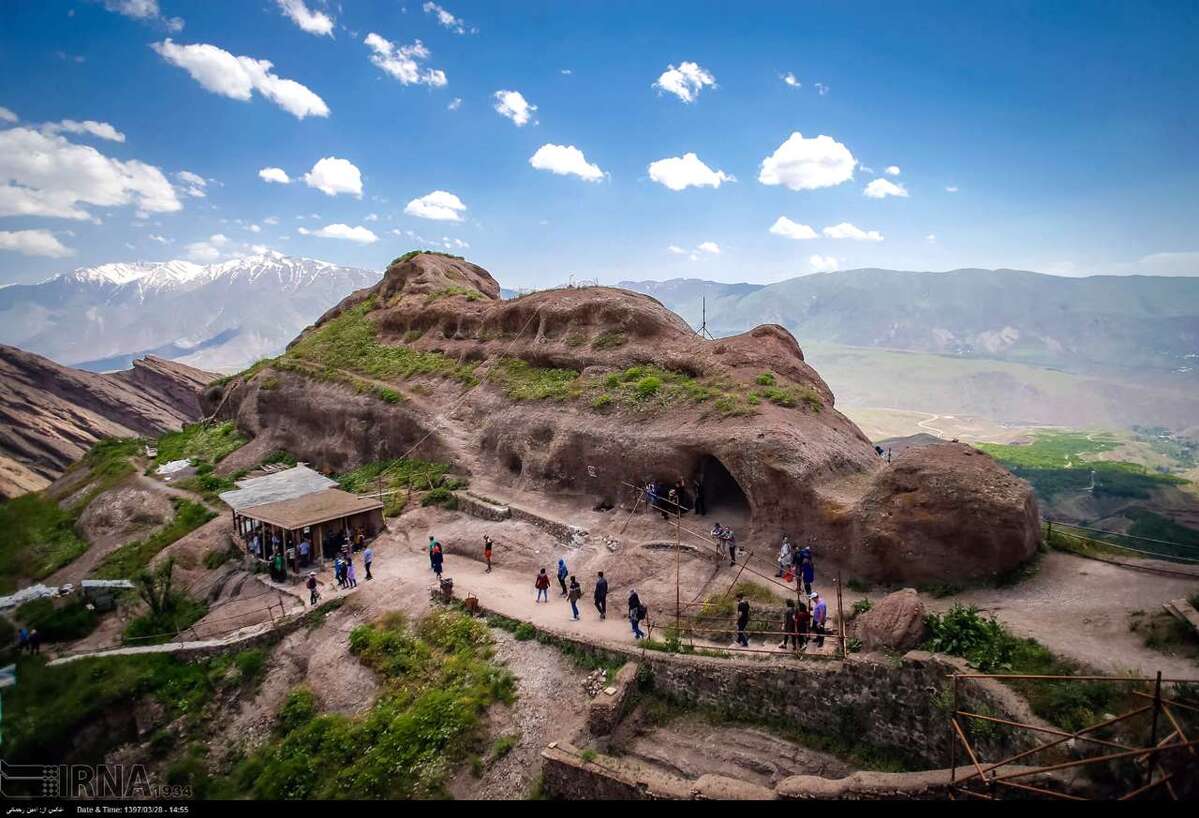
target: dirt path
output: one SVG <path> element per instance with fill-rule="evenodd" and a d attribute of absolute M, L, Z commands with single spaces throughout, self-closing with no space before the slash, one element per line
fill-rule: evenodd
<path fill-rule="evenodd" d="M 1107 672 L 1122 673 L 1129 671 L 1149 675 L 1158 670 L 1170 676 L 1199 679 L 1199 665 L 1183 657 L 1169 655 L 1145 646 L 1140 636 L 1129 631 L 1129 614 L 1134 610 L 1157 611 L 1165 601 L 1199 592 L 1199 580 L 1153 574 L 1053 551 L 1042 558 L 1035 576 L 1013 587 L 1001 589 L 977 589 L 944 600 L 924 598 L 927 606 L 943 611 L 956 602 L 974 605 L 995 616 L 1017 634 L 1035 638 L 1056 653 L 1077 660 Z"/>

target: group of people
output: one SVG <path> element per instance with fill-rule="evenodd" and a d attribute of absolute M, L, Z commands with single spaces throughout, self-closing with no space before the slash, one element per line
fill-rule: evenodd
<path fill-rule="evenodd" d="M 314 551 L 310 533 L 305 530 L 297 543 L 288 538 L 281 538 L 279 530 L 273 530 L 268 541 L 260 525 L 249 536 L 249 548 L 252 554 L 259 559 L 268 560 L 271 576 L 275 581 L 286 581 L 288 565 L 297 572 L 312 566 Z M 332 553 L 338 556 L 366 549 L 366 531 L 360 526 L 353 531 L 345 530 L 327 534 L 324 551 L 326 558 Z"/>
<path fill-rule="evenodd" d="M 338 587 L 342 590 L 356 588 L 358 584 L 357 573 L 354 562 L 354 550 L 348 542 L 340 550 L 334 558 L 334 574 Z M 362 557 L 365 574 L 364 580 L 373 580 L 371 570 L 374 559 L 374 551 L 372 546 L 363 544 Z M 310 594 L 310 605 L 316 605 L 320 598 L 316 571 L 310 571 L 305 584 Z"/>
<path fill-rule="evenodd" d="M 643 489 L 643 497 L 647 511 L 661 513 L 664 519 L 668 519 L 675 514 L 685 514 L 692 511 L 701 516 L 706 514 L 706 508 L 702 478 L 693 479 L 689 487 L 686 480 L 681 478 L 672 484 L 657 480 L 646 480 Z"/>
<path fill-rule="evenodd" d="M 808 598 L 810 606 L 792 599 L 786 599 L 782 624 L 782 642 L 777 646 L 781 649 L 805 650 L 810 639 L 814 639 L 816 647 L 822 647 L 827 629 L 827 605 L 819 593 L 809 593 Z M 750 646 L 748 631 L 751 614 L 751 606 L 744 594 L 739 593 L 737 597 L 736 612 L 736 644 L 746 648 Z"/>
<path fill-rule="evenodd" d="M 814 580 L 814 566 L 813 555 L 811 546 L 805 546 L 798 548 L 793 546 L 788 535 L 784 535 L 778 554 L 777 562 L 778 566 L 776 577 L 783 578 L 785 582 L 790 582 L 794 579 L 797 583 L 802 582 L 805 592 L 810 595 L 812 591 L 812 584 Z"/>
<path fill-rule="evenodd" d="M 571 607 L 572 619 L 577 622 L 581 618 L 578 604 L 584 593 L 583 588 L 577 577 L 571 574 L 564 559 L 559 559 L 556 576 L 561 590 L 560 596 L 567 599 Z M 640 623 L 646 619 L 647 609 L 640 599 L 635 589 L 631 589 L 628 600 L 628 618 L 635 639 L 642 639 L 646 634 L 640 630 Z M 608 582 L 602 570 L 597 573 L 593 594 L 594 605 L 601 620 L 606 620 L 608 589 Z M 536 593 L 535 603 L 549 603 L 549 590 L 552 582 L 544 566 L 535 577 L 534 586 Z"/>
<path fill-rule="evenodd" d="M 40 653 L 40 649 L 42 638 L 37 628 L 30 629 L 22 625 L 18 631 L 18 650 L 21 654 L 27 652 L 31 654 L 35 654 Z"/>

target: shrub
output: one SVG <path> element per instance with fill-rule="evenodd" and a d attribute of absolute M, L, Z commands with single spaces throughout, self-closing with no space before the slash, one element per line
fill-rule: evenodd
<path fill-rule="evenodd" d="M 592 349 L 598 351 L 619 348 L 627 343 L 627 339 L 625 335 L 618 331 L 610 330 L 602 333 L 593 340 L 591 344 Z"/>
<path fill-rule="evenodd" d="M 455 510 L 458 506 L 457 498 L 449 489 L 442 487 L 437 487 L 425 494 L 421 501 L 421 505 L 426 507 L 435 505 L 440 506 L 449 510 Z"/>
<path fill-rule="evenodd" d="M 767 372 L 761 374 L 756 377 L 755 381 L 758 385 L 765 386 L 771 386 L 775 385 L 775 376 L 771 373 Z"/>
<path fill-rule="evenodd" d="M 522 622 L 515 627 L 514 636 L 518 641 L 527 641 L 534 638 L 537 633 L 536 628 L 531 624 L 526 622 Z"/>
<path fill-rule="evenodd" d="M 598 410 L 602 410 L 610 406 L 613 401 L 611 395 L 605 393 L 595 397 L 591 403 L 592 408 Z"/>
<path fill-rule="evenodd" d="M 872 601 L 868 598 L 864 598 L 853 603 L 852 608 L 852 612 L 854 616 L 860 615 L 872 609 L 873 605 Z"/>
<path fill-rule="evenodd" d="M 491 754 L 493 762 L 503 758 L 513 750 L 519 741 L 519 736 L 510 734 L 499 737 L 492 746 Z"/>
<path fill-rule="evenodd" d="M 51 598 L 41 598 L 26 603 L 19 607 L 15 613 L 17 619 L 28 627 L 37 629 L 42 640 L 46 642 L 62 642 L 80 640 L 94 631 L 98 623 L 98 617 L 93 610 L 89 609 L 81 598 L 76 598 L 62 605 L 56 605 Z"/>
<path fill-rule="evenodd" d="M 40 493 L 22 495 L 0 503 L 0 594 L 15 590 L 18 578 L 42 579 L 71 562 L 86 551 L 89 546 L 74 531 L 76 515 Z"/>
<path fill-rule="evenodd" d="M 638 398 L 642 399 L 646 399 L 656 394 L 662 385 L 662 380 L 658 377 L 651 374 L 641 378 L 636 382 L 635 391 Z"/>
<path fill-rule="evenodd" d="M 393 389 L 381 387 L 375 387 L 374 394 L 385 402 L 391 404 L 395 404 L 399 403 L 404 399 L 402 395 Z"/>
<path fill-rule="evenodd" d="M 929 614 L 925 619 L 930 635 L 926 645 L 932 650 L 966 658 L 970 664 L 985 673 L 1010 670 L 1017 640 L 1009 634 L 997 620 L 984 618 L 975 607 L 956 604 L 945 614 Z"/>

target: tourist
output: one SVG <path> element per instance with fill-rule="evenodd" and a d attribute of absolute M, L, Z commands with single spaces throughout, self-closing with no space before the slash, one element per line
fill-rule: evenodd
<path fill-rule="evenodd" d="M 259 534 L 256 532 L 252 535 L 251 542 L 251 550 L 256 558 L 261 559 L 262 557 L 262 547 Z"/>
<path fill-rule="evenodd" d="M 442 575 L 444 558 L 443 552 L 440 543 L 435 543 L 433 549 L 431 557 L 434 572 L 440 581 Z"/>
<path fill-rule="evenodd" d="M 819 593 L 812 593 L 810 597 L 812 608 L 812 630 L 816 634 L 815 643 L 817 647 L 822 647 L 824 642 L 824 636 L 827 632 L 826 628 L 827 614 L 827 605 L 821 597 Z"/>
<path fill-rule="evenodd" d="M 647 512 L 652 511 L 655 505 L 654 485 L 652 481 L 646 481 L 644 488 L 644 498 Z"/>
<path fill-rule="evenodd" d="M 631 589 L 628 601 L 629 620 L 635 640 L 639 640 L 645 637 L 639 626 L 639 622 L 645 617 L 645 609 L 640 600 L 635 589 Z"/>
<path fill-rule="evenodd" d="M 750 615 L 750 606 L 743 593 L 738 593 L 736 609 L 737 613 L 737 633 L 736 642 L 743 647 L 749 647 L 749 642 L 746 632 L 749 623 Z"/>
<path fill-rule="evenodd" d="M 335 556 L 334 562 L 335 578 L 338 585 L 341 589 L 345 587 L 345 582 L 344 561 L 340 553 Z"/>
<path fill-rule="evenodd" d="M 576 621 L 580 619 L 577 603 L 582 595 L 581 585 L 573 575 L 570 578 L 570 583 L 568 597 L 571 606 L 573 617 Z"/>
<path fill-rule="evenodd" d="M 801 651 L 806 649 L 811 620 L 811 615 L 807 607 L 802 602 L 797 604 L 796 617 L 796 629 L 798 636 L 799 647 Z"/>
<path fill-rule="evenodd" d="M 357 587 L 356 575 L 356 571 L 353 563 L 352 558 L 346 560 L 346 578 L 348 587 L 353 588 Z"/>
<path fill-rule="evenodd" d="M 367 546 L 364 550 L 363 555 L 365 571 L 365 579 L 369 581 L 373 579 L 371 572 L 371 568 L 374 556 L 373 548 L 371 546 Z"/>
<path fill-rule="evenodd" d="M 20 626 L 18 633 L 18 653 L 25 653 L 29 645 L 29 630 L 24 626 Z"/>
<path fill-rule="evenodd" d="M 566 579 L 569 574 L 565 561 L 560 558 L 558 562 L 557 577 L 561 587 L 561 596 L 565 597 L 568 595 L 568 591 L 566 583 Z"/>
<path fill-rule="evenodd" d="M 800 570 L 804 587 L 805 593 L 809 595 L 812 593 L 811 587 L 814 580 L 814 565 L 811 548 L 806 546 L 800 550 Z"/>
<path fill-rule="evenodd" d="M 434 570 L 433 554 L 436 547 L 440 545 L 434 536 L 430 534 L 428 547 L 430 560 L 431 569 Z"/>
<path fill-rule="evenodd" d="M 654 486 L 654 492 L 658 511 L 661 513 L 664 520 L 669 520 L 669 512 L 673 510 L 666 485 L 659 481 L 655 481 Z"/>
<path fill-rule="evenodd" d="M 362 550 L 365 545 L 365 534 L 364 530 L 360 525 L 356 531 L 354 545 L 355 550 Z"/>
<path fill-rule="evenodd" d="M 735 566 L 737 549 L 734 532 L 729 528 L 722 526 L 718 521 L 712 530 L 711 534 L 718 542 L 721 547 L 728 549 L 730 561 L 730 566 Z"/>
<path fill-rule="evenodd" d="M 37 628 L 32 628 L 29 633 L 28 640 L 30 654 L 40 654 L 41 636 Z"/>
<path fill-rule="evenodd" d="M 778 554 L 778 571 L 775 577 L 781 577 L 785 576 L 787 572 L 791 570 L 792 564 L 792 548 L 788 536 L 784 535 Z"/>
<path fill-rule="evenodd" d="M 541 568 L 539 573 L 535 581 L 535 587 L 537 590 L 537 597 L 536 602 L 541 602 L 544 594 L 544 601 L 548 604 L 548 590 L 550 586 L 550 581 L 545 568 Z"/>
<path fill-rule="evenodd" d="M 277 581 L 283 581 L 286 577 L 286 571 L 282 552 L 277 551 L 274 556 L 272 563 L 272 578 Z"/>
<path fill-rule="evenodd" d="M 599 570 L 594 590 L 594 603 L 602 621 L 606 618 L 606 599 L 608 591 L 608 583 L 602 571 Z"/>
<path fill-rule="evenodd" d="M 785 608 L 783 622 L 783 639 L 778 647 L 782 649 L 787 649 L 789 639 L 793 648 L 797 647 L 798 643 L 796 627 L 796 617 L 795 604 L 794 600 L 787 599 L 785 603 Z"/>
<path fill-rule="evenodd" d="M 704 483 L 701 475 L 693 481 L 693 486 L 695 501 L 694 505 L 697 516 L 706 516 L 706 504 L 704 494 Z"/>
<path fill-rule="evenodd" d="M 308 567 L 310 560 L 311 545 L 306 534 L 299 544 L 299 552 L 301 567 Z"/>
<path fill-rule="evenodd" d="M 491 573 L 492 569 L 492 564 L 493 542 L 489 535 L 484 535 L 484 557 L 486 565 L 485 573 Z"/>
<path fill-rule="evenodd" d="M 310 605 L 315 606 L 319 600 L 318 585 L 315 572 L 310 572 L 307 579 L 306 586 L 310 593 Z"/>

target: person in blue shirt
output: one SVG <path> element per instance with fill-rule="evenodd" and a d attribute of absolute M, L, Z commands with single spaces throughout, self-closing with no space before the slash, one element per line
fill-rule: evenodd
<path fill-rule="evenodd" d="M 566 597 L 568 594 L 566 579 L 569 574 L 566 564 L 563 558 L 558 560 L 557 577 L 561 587 L 561 596 Z"/>
<path fill-rule="evenodd" d="M 373 548 L 368 545 L 363 552 L 364 565 L 365 569 L 365 580 L 372 580 L 371 567 L 374 556 Z"/>

